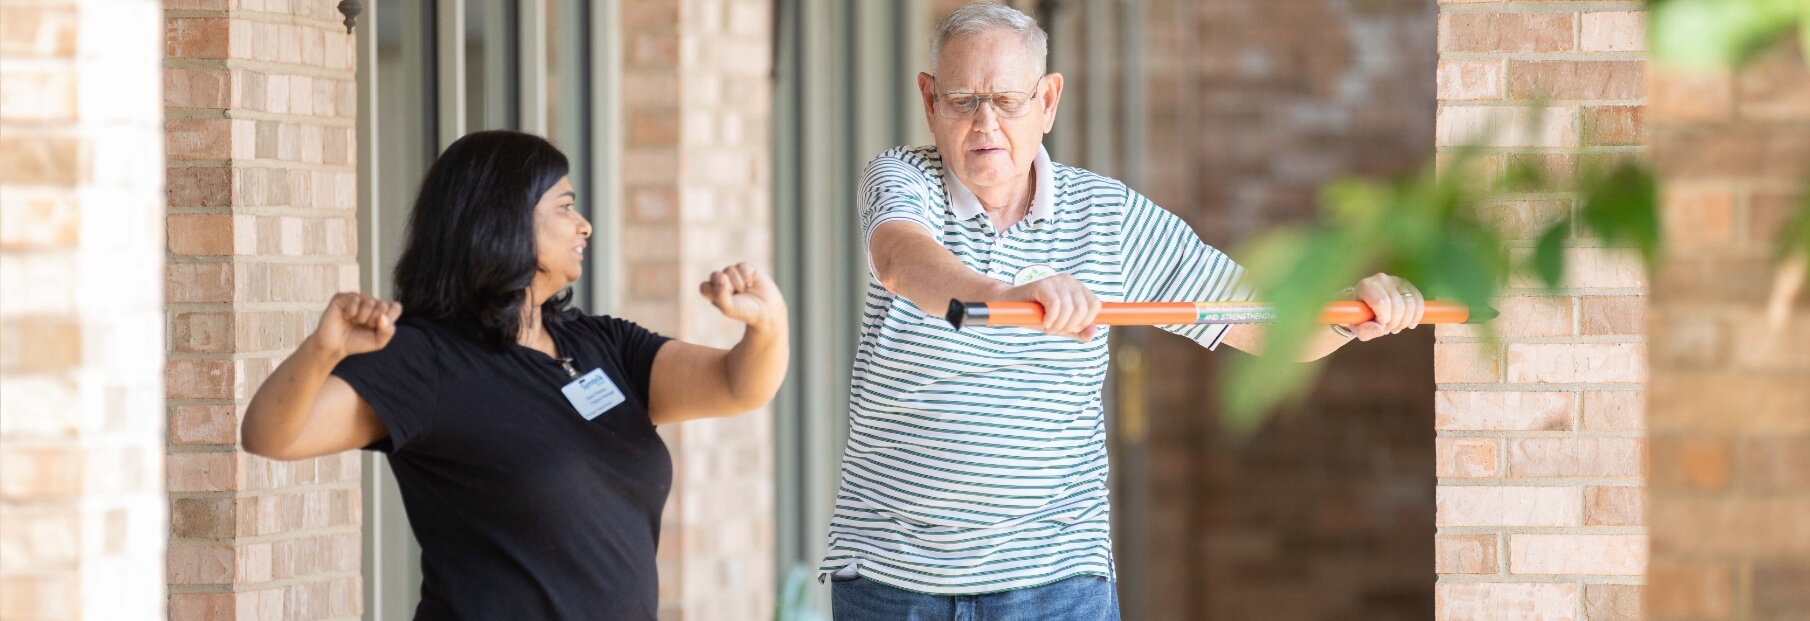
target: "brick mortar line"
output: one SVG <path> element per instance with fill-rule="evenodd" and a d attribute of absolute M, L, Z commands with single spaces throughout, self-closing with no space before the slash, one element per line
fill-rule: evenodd
<path fill-rule="evenodd" d="M 1459 342 L 1485 342 L 1507 346 L 1551 346 L 1551 344 L 1643 344 L 1648 335 L 1564 335 L 1564 337 L 1497 337 L 1490 339 L 1483 337 L 1461 337 L 1461 335 L 1442 335 L 1434 340 L 1435 344 L 1459 344 Z M 1640 295 L 1618 295 L 1618 297 L 1640 297 Z M 1524 297 L 1544 297 L 1544 295 L 1524 295 Z M 1591 295 L 1591 297 L 1611 297 L 1611 295 Z"/>
<path fill-rule="evenodd" d="M 1644 2 L 1625 0 L 1598 0 L 1567 2 L 1560 0 L 1548 0 L 1544 2 L 1526 2 L 1504 3 L 1499 1 L 1493 3 L 1485 2 L 1450 3 L 1442 1 L 1437 4 L 1441 14 L 1453 13 L 1570 13 L 1631 11 L 1636 12 L 1648 12 Z M 1516 10 L 1487 10 L 1493 7 L 1515 7 Z"/>
<path fill-rule="evenodd" d="M 155 190 L 162 191 L 167 184 L 160 182 L 154 185 L 126 186 L 88 182 L 84 181 L 65 185 L 56 185 L 37 183 L 4 184 L 9 197 L 25 196 L 30 197 L 44 197 L 69 199 L 72 190 L 79 191 L 91 190 L 102 191 L 123 191 L 142 192 Z"/>
<path fill-rule="evenodd" d="M 219 444 L 197 443 L 195 444 L 172 444 L 166 447 L 166 454 L 189 453 L 237 453 L 238 444 Z"/>
<path fill-rule="evenodd" d="M 164 168 L 171 169 L 194 168 L 260 168 L 302 170 L 317 172 L 337 172 L 356 173 L 358 168 L 356 163 L 347 165 L 318 163 L 292 162 L 272 159 L 250 158 L 239 159 L 231 158 L 227 159 L 195 160 L 168 160 Z"/>
<path fill-rule="evenodd" d="M 1731 118 L 1722 122 L 1696 122 L 1680 120 L 1656 120 L 1649 123 L 1643 120 L 1643 124 L 1652 134 L 1655 129 L 1677 130 L 1683 128 L 1693 130 L 1685 133 L 1711 134 L 1734 129 L 1763 128 L 1782 128 L 1798 130 L 1810 130 L 1810 119 L 1788 120 L 1759 120 L 1744 118 Z M 1685 177 L 1686 180 L 1709 182 L 1730 178 L 1725 176 L 1712 175 L 1701 177 Z M 1750 182 L 1767 182 L 1770 178 L 1755 175 L 1748 177 L 1736 177 L 1739 181 Z"/>
<path fill-rule="evenodd" d="M 201 399 L 195 398 L 177 399 L 171 398 L 166 400 L 171 406 L 180 405 L 245 405 L 249 403 L 250 398 L 238 399 Z"/>
<path fill-rule="evenodd" d="M 1543 337 L 1499 337 L 1492 339 L 1485 337 L 1459 336 L 1438 336 L 1435 344 L 1472 344 L 1477 343 L 1511 345 L 1581 344 L 1647 344 L 1645 335 L 1628 336 L 1618 335 L 1586 335 Z M 1591 296 L 1595 297 L 1610 297 L 1608 296 Z M 1623 297 L 1638 297 L 1636 296 L 1619 296 Z"/>
<path fill-rule="evenodd" d="M 1448 145 L 1436 146 L 1436 154 L 1454 154 L 1471 153 L 1479 155 L 1581 155 L 1644 154 L 1650 152 L 1650 147 L 1643 145 L 1625 146 L 1592 146 L 1578 147 L 1574 146 L 1556 147 L 1524 146 Z M 1573 191 L 1554 190 L 1545 192 L 1533 191 L 1501 192 L 1500 196 L 1581 196 L 1581 192 Z M 1523 106 L 1470 106 L 1474 107 L 1513 107 L 1519 108 Z"/>
<path fill-rule="evenodd" d="M 242 9 L 220 10 L 188 9 L 184 10 L 167 10 L 163 12 L 167 19 L 190 19 L 223 18 L 250 22 L 301 25 L 336 30 L 342 35 L 353 36 L 343 32 L 345 28 L 343 21 L 335 21 L 331 19 L 312 18 L 286 13 Z"/>
<path fill-rule="evenodd" d="M 165 120 L 245 120 L 286 122 L 304 125 L 316 125 L 324 127 L 353 128 L 357 125 L 355 117 L 339 116 L 324 116 L 256 111 L 243 108 L 217 108 L 177 107 L 165 106 Z"/>
<path fill-rule="evenodd" d="M 37 121 L 17 121 L 7 120 L 8 138 L 19 139 L 65 138 L 97 142 L 110 136 L 109 132 L 124 130 L 131 130 L 151 135 L 161 135 L 165 133 L 162 123 L 112 122 L 76 122 L 59 120 Z M 23 182 L 17 182 L 22 186 L 43 185 Z"/>
<path fill-rule="evenodd" d="M 1606 392 L 1639 392 L 1647 389 L 1647 383 L 1616 382 L 1595 384 L 1589 383 L 1547 384 L 1529 383 L 1452 383 L 1436 384 L 1436 392 L 1567 392 L 1571 391 Z"/>
<path fill-rule="evenodd" d="M 1649 293 L 1649 289 L 1645 287 L 1631 287 L 1575 289 L 1560 289 L 1549 291 L 1539 287 L 1521 287 L 1504 289 L 1509 294 L 1501 297 L 1609 297 L 1613 296 L 1630 297 L 1646 297 Z M 1614 247 L 1598 246 L 1597 248 L 1620 249 Z"/>
<path fill-rule="evenodd" d="M 1531 99 L 1493 98 L 1484 99 L 1439 100 L 1440 107 L 1447 108 L 1537 108 L 1539 103 L 1550 106 L 1611 107 L 1640 107 L 1646 105 L 1645 99 Z"/>
<path fill-rule="evenodd" d="M 1568 61 L 1585 62 L 1610 61 L 1645 61 L 1649 59 L 1651 52 L 1645 51 L 1623 52 L 1591 51 L 1531 52 L 1452 51 L 1440 53 L 1439 61 L 1461 62 L 1502 60 L 1532 62 L 1564 62 Z"/>
<path fill-rule="evenodd" d="M 1698 189 L 1706 187 L 1714 189 L 1726 189 L 1736 194 L 1744 201 L 1749 200 L 1752 193 L 1761 192 L 1777 192 L 1796 194 L 1805 190 L 1800 180 L 1779 178 L 1729 178 L 1707 177 L 1662 180 L 1662 186 L 1667 187 L 1690 189 Z"/>
<path fill-rule="evenodd" d="M 1639 476 L 1624 477 L 1562 478 L 1455 479 L 1447 477 L 1439 477 L 1437 487 L 1534 487 L 1553 488 L 1614 487 L 1647 487 L 1646 478 Z"/>
<path fill-rule="evenodd" d="M 1519 439 L 1582 438 L 1607 439 L 1621 438 L 1626 439 L 1640 439 L 1650 437 L 1645 431 L 1588 431 L 1582 432 L 1538 430 L 1436 430 L 1436 438 L 1496 438 Z"/>
<path fill-rule="evenodd" d="M 357 265 L 356 258 L 351 255 L 261 255 L 257 254 L 211 255 L 195 255 L 166 252 L 165 261 L 171 264 L 247 264 L 324 265 Z"/>
<path fill-rule="evenodd" d="M 248 544 L 281 543 L 326 536 L 351 535 L 362 535 L 362 525 L 341 525 L 309 529 L 297 530 L 264 535 L 236 537 L 226 540 L 185 537 L 171 537 L 169 543 L 173 546 L 179 544 L 186 546 L 208 546 Z"/>
<path fill-rule="evenodd" d="M 214 312 L 218 311 L 233 312 L 248 310 L 259 312 L 321 312 L 324 308 L 326 300 L 315 303 L 267 302 L 245 303 L 222 302 L 212 303 L 186 303 L 165 305 L 169 311 L 180 312 Z"/>
<path fill-rule="evenodd" d="M 292 347 L 279 350 L 262 350 L 255 352 L 226 352 L 218 353 L 196 352 L 167 352 L 170 361 L 213 361 L 262 360 L 273 360 L 285 358 L 294 352 L 296 348 Z M 321 310 L 316 307 L 315 312 Z"/>
<path fill-rule="evenodd" d="M 1623 246 L 1607 245 L 1601 239 L 1572 237 L 1567 240 L 1572 243 L 1567 248 L 1608 249 L 1634 251 L 1632 247 Z M 1534 250 L 1537 245 L 1537 240 L 1504 240 L 1503 247 L 1512 250 Z M 1520 296 L 1500 296 L 1504 297 L 1564 297 L 1559 295 L 1545 296 L 1538 296 L 1522 295 Z M 1527 291 L 1532 289 L 1524 288 L 1506 289 L 1506 290 L 1517 291 Z M 1554 200 L 1552 199 L 1538 199 L 1542 200 Z"/>
<path fill-rule="evenodd" d="M 1549 574 L 1439 574 L 1435 584 L 1573 584 L 1581 586 L 1588 585 L 1618 585 L 1645 586 L 1644 575 Z"/>
<path fill-rule="evenodd" d="M 111 61 L 94 58 L 87 58 L 80 56 L 30 56 L 0 55 L 0 60 L 4 61 L 8 69 L 38 70 L 45 69 L 52 69 L 63 72 L 72 72 L 86 65 L 100 66 L 104 64 L 111 66 Z"/>
<path fill-rule="evenodd" d="M 1526 480 L 1517 480 L 1503 481 L 1501 485 L 1485 485 L 1462 479 L 1456 481 L 1451 485 L 1446 485 L 1447 478 L 1440 478 L 1440 483 L 1436 486 L 1455 487 L 1595 487 L 1618 488 L 1648 488 L 1652 487 L 1643 479 L 1639 480 L 1623 479 L 1611 481 L 1593 482 L 1587 482 L 1581 485 L 1572 484 L 1562 485 L 1531 485 L 1521 484 Z M 1594 526 L 1584 528 L 1634 528 L 1632 527 Z M 1578 528 L 1576 527 L 1554 527 L 1558 528 Z M 1510 485 L 1505 483 L 1515 483 Z"/>
<path fill-rule="evenodd" d="M 1497 535 L 1504 539 L 1511 535 L 1604 535 L 1651 536 L 1646 526 L 1583 526 L 1542 526 L 1538 527 L 1518 526 L 1438 526 L 1435 535 L 1455 535 L 1459 536 L 1482 535 Z"/>
<path fill-rule="evenodd" d="M 235 58 L 217 59 L 196 59 L 166 58 L 163 65 L 167 69 L 234 69 L 255 71 L 269 75 L 296 75 L 348 81 L 355 81 L 357 71 L 350 69 L 344 70 L 308 65 Z"/>
<path fill-rule="evenodd" d="M 190 491 L 168 492 L 170 499 L 210 499 L 259 498 L 269 496 L 280 496 L 313 491 L 362 491 L 362 485 L 359 479 L 329 483 L 312 483 L 285 487 L 253 490 L 227 491 Z"/>
<path fill-rule="evenodd" d="M 1611 585 L 1644 584 L 1640 582 L 1632 583 L 1621 581 L 1634 580 L 1644 580 L 1645 572 L 1643 567 L 1643 572 L 1636 574 L 1562 574 L 1540 573 L 1525 574 L 1515 573 L 1502 574 L 1494 576 L 1505 580 L 1479 580 L 1475 582 L 1523 582 L 1538 581 L 1543 583 L 1552 582 L 1571 581 L 1581 585 Z M 1471 582 L 1473 581 L 1461 579 L 1450 582 L 1454 584 Z M 1580 616 L 1576 619 L 1587 619 L 1588 617 Z M 1579 594 L 1581 598 L 1583 588 Z"/>
<path fill-rule="evenodd" d="M 347 578 L 359 578 L 362 574 L 355 572 L 333 572 L 311 575 L 307 578 L 292 578 L 247 584 L 236 583 L 223 585 L 217 584 L 186 585 L 168 584 L 168 593 L 172 595 L 183 594 L 214 594 L 251 592 L 280 589 L 292 586 L 305 585 Z M 357 620 L 358 616 L 352 617 L 333 617 L 330 619 L 342 619 Z"/>
<path fill-rule="evenodd" d="M 358 213 L 358 209 L 340 209 L 301 207 L 290 205 L 262 205 L 258 206 L 176 206 L 166 207 L 166 215 L 239 215 L 269 217 L 296 217 L 321 220 L 355 218 Z"/>

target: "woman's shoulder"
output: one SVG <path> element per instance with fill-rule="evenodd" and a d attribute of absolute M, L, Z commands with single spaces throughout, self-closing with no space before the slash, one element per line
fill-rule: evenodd
<path fill-rule="evenodd" d="M 653 333 L 639 323 L 632 320 L 607 314 L 592 315 L 578 310 L 568 310 L 563 322 L 584 333 L 612 340 L 619 339 L 631 334 Z"/>

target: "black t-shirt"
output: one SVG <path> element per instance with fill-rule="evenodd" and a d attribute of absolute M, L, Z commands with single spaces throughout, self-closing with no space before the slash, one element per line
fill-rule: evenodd
<path fill-rule="evenodd" d="M 385 349 L 344 359 L 334 371 L 376 410 L 390 437 L 367 448 L 388 453 L 411 526 L 422 548 L 422 600 L 414 616 L 417 621 L 531 619 L 561 620 L 656 619 L 658 600 L 656 556 L 662 509 L 671 487 L 673 468 L 668 450 L 651 423 L 646 407 L 654 355 L 669 340 L 628 321 L 607 317 L 577 317 L 550 331 L 560 353 L 580 376 L 600 368 L 627 400 L 587 421 L 560 390 L 574 380 L 560 361 L 522 345 L 501 353 L 482 345 L 474 322 L 404 319 Z"/>

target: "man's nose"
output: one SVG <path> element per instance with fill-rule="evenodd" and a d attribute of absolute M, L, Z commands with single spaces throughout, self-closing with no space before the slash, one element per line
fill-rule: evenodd
<path fill-rule="evenodd" d="M 972 130 L 979 132 L 990 132 L 998 128 L 998 116 L 991 99 L 979 103 L 973 115 Z"/>

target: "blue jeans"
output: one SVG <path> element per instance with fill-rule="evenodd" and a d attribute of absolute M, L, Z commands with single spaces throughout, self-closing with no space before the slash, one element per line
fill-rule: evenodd
<path fill-rule="evenodd" d="M 1119 615 L 1115 584 L 1103 576 L 1083 575 L 1036 587 L 980 595 L 958 596 L 929 595 L 886 586 L 863 577 L 832 582 L 832 614 L 834 621 L 1119 621 Z"/>

